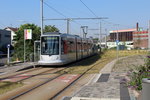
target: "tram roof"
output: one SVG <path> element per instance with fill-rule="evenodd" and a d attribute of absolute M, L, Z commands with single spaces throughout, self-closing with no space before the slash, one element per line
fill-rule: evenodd
<path fill-rule="evenodd" d="M 81 36 L 69 34 L 56 32 L 45 32 L 47 33 L 43 33 L 42 37 L 43 36 L 47 35 L 45 36 L 52 35 L 57 35 L 66 36 L 70 36 L 79 37 Z"/>
<path fill-rule="evenodd" d="M 47 33 L 43 33 L 43 35 L 60 35 L 62 33 L 56 32 L 45 32 Z"/>
<path fill-rule="evenodd" d="M 55 35 L 58 36 L 69 36 L 81 38 L 83 37 L 81 37 L 77 35 L 68 34 L 64 33 L 56 32 L 46 32 L 45 34 L 44 32 L 42 36 L 52 36 L 50 35 L 55 36 Z M 89 39 L 91 38 L 82 38 L 85 39 Z"/>

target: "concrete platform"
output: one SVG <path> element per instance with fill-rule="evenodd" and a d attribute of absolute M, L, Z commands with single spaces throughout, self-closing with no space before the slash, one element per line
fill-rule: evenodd
<path fill-rule="evenodd" d="M 106 98 L 108 99 L 104 98 L 91 98 L 79 97 L 74 97 L 70 100 L 119 100 L 121 99 L 113 98 L 114 99 L 110 98 Z"/>
<path fill-rule="evenodd" d="M 30 67 L 34 67 L 38 65 L 38 63 L 34 62 L 28 62 L 24 63 L 18 63 L 8 66 L 4 66 L 0 68 L 0 75 L 2 75 L 15 72 L 22 69 Z"/>
<path fill-rule="evenodd" d="M 129 91 L 125 83 L 125 79 L 126 73 L 112 73 L 111 71 L 113 67 L 117 60 L 114 60 L 105 66 L 100 72 L 100 73 L 95 75 L 95 76 L 89 84 L 87 84 L 84 86 L 78 91 L 71 96 L 73 97 L 66 97 L 62 100 L 135 100 L 135 98 L 129 94 Z"/>

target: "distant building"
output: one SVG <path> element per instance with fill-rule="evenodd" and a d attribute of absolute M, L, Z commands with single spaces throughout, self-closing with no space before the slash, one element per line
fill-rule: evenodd
<path fill-rule="evenodd" d="M 7 44 L 11 44 L 11 32 L 6 30 L 1 30 L 0 28 L 0 48 L 1 50 L 4 46 L 4 49 L 6 47 L 7 49 Z"/>
<path fill-rule="evenodd" d="M 118 45 L 124 45 L 128 48 L 133 48 L 133 33 L 136 32 L 137 29 L 128 29 L 124 30 L 118 30 L 110 31 L 110 39 L 107 43 L 108 48 L 112 48 L 117 46 L 117 43 L 115 42 L 118 42 Z M 120 41 L 116 41 L 117 39 L 117 33 L 118 35 L 118 40 Z"/>
<path fill-rule="evenodd" d="M 118 40 L 123 42 L 124 41 L 133 41 L 133 32 L 137 31 L 135 30 L 137 29 L 127 29 L 125 30 L 120 30 L 110 31 L 110 40 L 111 42 L 115 42 L 117 38 L 117 32 L 118 34 Z"/>
<path fill-rule="evenodd" d="M 135 31 L 137 32 L 133 32 L 133 38 L 134 44 L 134 48 L 139 48 L 144 49 L 148 48 L 148 31 Z"/>
<path fill-rule="evenodd" d="M 131 29 L 121 30 L 110 31 L 110 38 L 108 42 L 107 40 L 107 44 L 108 48 L 116 47 L 116 45 L 117 47 L 116 42 L 119 42 L 119 45 L 125 45 L 126 47 L 133 48 L 147 49 L 148 47 L 148 30 L 146 30 L 144 31 L 141 27 L 140 29 L 138 24 L 137 22 L 136 27 L 135 29 Z M 117 39 L 117 32 L 118 34 L 118 40 L 120 41 L 116 41 Z"/>
<path fill-rule="evenodd" d="M 8 27 L 6 27 L 5 30 L 10 31 L 11 31 L 11 45 L 14 45 L 15 44 L 14 37 L 17 35 L 14 33 L 18 31 L 18 28 Z"/>

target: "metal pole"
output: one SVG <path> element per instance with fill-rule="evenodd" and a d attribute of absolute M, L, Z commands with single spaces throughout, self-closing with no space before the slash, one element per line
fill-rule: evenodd
<path fill-rule="evenodd" d="M 88 33 L 88 25 L 86 28 L 86 34 L 85 39 Z"/>
<path fill-rule="evenodd" d="M 36 60 L 36 45 L 35 47 L 36 41 L 34 41 L 34 63 Z"/>
<path fill-rule="evenodd" d="M 86 32 L 88 35 L 88 26 L 86 26 Z"/>
<path fill-rule="evenodd" d="M 25 36 L 26 32 L 25 34 L 26 30 L 24 30 L 24 63 L 26 59 L 26 52 L 25 48 L 26 50 L 25 45 L 26 45 L 25 42 Z"/>
<path fill-rule="evenodd" d="M 107 48 L 107 29 L 105 29 L 105 33 L 106 31 L 105 36 L 105 48 Z"/>
<path fill-rule="evenodd" d="M 43 33 L 43 0 L 41 0 L 41 36 Z"/>
<path fill-rule="evenodd" d="M 105 35 L 105 48 L 107 48 L 107 35 Z"/>
<path fill-rule="evenodd" d="M 148 28 L 149 26 L 148 31 L 148 49 L 150 52 L 150 21 L 149 19 Z"/>
<path fill-rule="evenodd" d="M 83 39 L 84 37 L 84 27 L 83 26 L 79 27 L 81 28 L 83 32 L 82 36 L 83 34 Z"/>
<path fill-rule="evenodd" d="M 70 29 L 69 31 L 69 26 L 70 22 L 69 24 L 70 19 L 67 19 L 67 34 L 69 34 Z"/>
<path fill-rule="evenodd" d="M 118 33 L 118 28 L 117 30 L 117 35 L 116 33 L 117 37 L 116 41 L 117 45 L 117 61 L 119 57 L 119 49 L 118 42 L 119 44 Z"/>
<path fill-rule="evenodd" d="M 8 46 L 7 49 L 7 63 L 9 66 L 10 60 L 10 47 L 8 43 L 9 48 Z"/>
<path fill-rule="evenodd" d="M 81 30 L 81 26 L 80 29 L 80 37 L 82 37 Z"/>
<path fill-rule="evenodd" d="M 101 46 L 101 37 L 102 39 L 101 30 L 101 20 L 99 23 L 99 36 L 100 48 Z"/>

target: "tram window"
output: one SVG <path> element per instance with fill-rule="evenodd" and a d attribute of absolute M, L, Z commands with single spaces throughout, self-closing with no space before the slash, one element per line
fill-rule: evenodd
<path fill-rule="evenodd" d="M 61 54 L 64 54 L 64 41 L 65 40 L 61 39 Z"/>
<path fill-rule="evenodd" d="M 67 54 L 67 41 L 62 38 L 61 41 L 61 54 Z"/>
<path fill-rule="evenodd" d="M 44 55 L 58 55 L 59 53 L 59 37 L 57 36 L 49 36 L 45 37 L 42 37 L 41 40 L 41 45 L 42 43 L 41 47 L 42 45 L 41 50 L 41 54 Z"/>
<path fill-rule="evenodd" d="M 75 46 L 74 41 L 68 41 L 68 52 L 70 53 L 75 52 Z"/>

